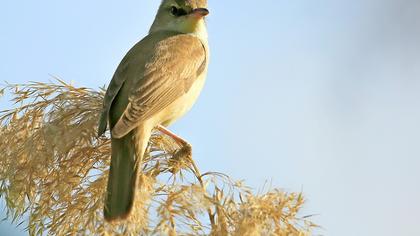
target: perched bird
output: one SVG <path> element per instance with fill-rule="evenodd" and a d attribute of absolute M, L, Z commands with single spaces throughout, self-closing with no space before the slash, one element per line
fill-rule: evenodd
<path fill-rule="evenodd" d="M 122 220 L 127 218 L 131 211 L 135 197 L 137 183 L 136 179 L 151 135 L 152 129 L 157 128 L 162 132 L 173 137 L 179 144 L 188 145 L 185 141 L 175 135 L 165 128 L 186 113 L 192 106 L 201 92 L 206 77 L 209 59 L 209 51 L 206 26 L 204 19 L 209 13 L 207 9 L 207 0 L 164 0 L 161 4 L 148 35 L 135 45 L 125 56 L 118 67 L 106 92 L 98 132 L 99 136 L 103 135 L 109 122 L 111 134 L 112 155 L 104 211 L 106 221 Z"/>

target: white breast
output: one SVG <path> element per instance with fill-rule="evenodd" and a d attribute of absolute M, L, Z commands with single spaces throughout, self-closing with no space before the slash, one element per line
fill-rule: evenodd
<path fill-rule="evenodd" d="M 169 105 L 168 107 L 161 111 L 158 115 L 154 116 L 154 123 L 157 125 L 161 124 L 162 125 L 167 126 L 171 124 L 184 115 L 190 110 L 196 101 L 201 92 L 204 85 L 207 74 L 207 68 L 209 60 L 209 55 L 207 39 L 207 32 L 204 20 L 202 20 L 199 25 L 197 31 L 193 35 L 197 37 L 204 43 L 206 50 L 206 62 L 207 64 L 205 70 L 201 74 L 195 81 L 187 93 L 182 96 Z"/>
<path fill-rule="evenodd" d="M 200 94 L 205 83 L 207 73 L 206 69 L 195 81 L 187 93 L 180 97 L 163 110 L 157 115 L 155 120 L 156 124 L 161 124 L 167 126 L 171 124 L 184 115 L 190 110 L 196 101 Z"/>

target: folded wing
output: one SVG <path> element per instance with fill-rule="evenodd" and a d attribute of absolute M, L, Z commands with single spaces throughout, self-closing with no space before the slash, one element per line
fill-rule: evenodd
<path fill-rule="evenodd" d="M 139 122 L 146 120 L 164 109 L 178 98 L 187 93 L 198 76 L 204 71 L 206 63 L 206 53 L 205 48 L 202 43 L 197 37 L 191 35 L 180 34 L 162 40 L 157 43 L 145 62 L 143 71 L 134 78 L 133 86 L 130 92 L 128 105 L 119 120 L 113 128 L 112 133 L 114 137 L 122 137 L 128 133 L 137 126 Z"/>

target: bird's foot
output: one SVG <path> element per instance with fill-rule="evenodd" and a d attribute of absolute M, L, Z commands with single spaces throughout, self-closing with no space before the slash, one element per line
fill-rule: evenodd
<path fill-rule="evenodd" d="M 186 158 L 190 159 L 192 156 L 192 146 L 188 143 L 184 143 L 182 147 L 175 152 L 173 158 L 175 159 Z"/>
<path fill-rule="evenodd" d="M 185 144 L 187 145 L 184 145 L 179 149 L 175 152 L 168 162 L 169 171 L 174 175 L 181 171 L 182 169 L 186 169 L 190 167 L 191 166 L 192 156 L 192 148 L 190 144 Z"/>
<path fill-rule="evenodd" d="M 177 135 L 171 132 L 171 131 L 160 125 L 156 127 L 158 128 L 157 129 L 164 134 L 170 137 L 178 144 L 180 148 L 174 152 L 171 159 L 169 161 L 169 166 L 170 171 L 174 174 L 176 173 L 182 169 L 190 167 L 192 158 L 192 146 L 186 141 Z"/>

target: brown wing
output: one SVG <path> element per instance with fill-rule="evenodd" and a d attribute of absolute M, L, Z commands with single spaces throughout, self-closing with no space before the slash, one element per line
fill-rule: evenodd
<path fill-rule="evenodd" d="M 182 34 L 167 38 L 157 43 L 155 49 L 146 61 L 143 73 L 140 75 L 136 75 L 135 81 L 129 97 L 129 103 L 125 111 L 113 129 L 112 132 L 115 137 L 122 137 L 132 130 L 139 122 L 147 119 L 161 111 L 189 90 L 197 77 L 203 72 L 206 64 L 206 53 L 205 48 L 200 40 L 196 37 L 189 35 Z"/>
<path fill-rule="evenodd" d="M 127 78 L 123 76 L 119 76 L 117 75 L 124 74 L 128 67 L 128 63 L 127 58 L 126 56 L 121 62 L 117 70 L 108 87 L 104 97 L 103 106 L 102 112 L 100 117 L 98 131 L 98 135 L 100 136 L 106 131 L 108 122 L 108 116 L 111 105 L 113 101 L 117 95 L 126 79 Z"/>

